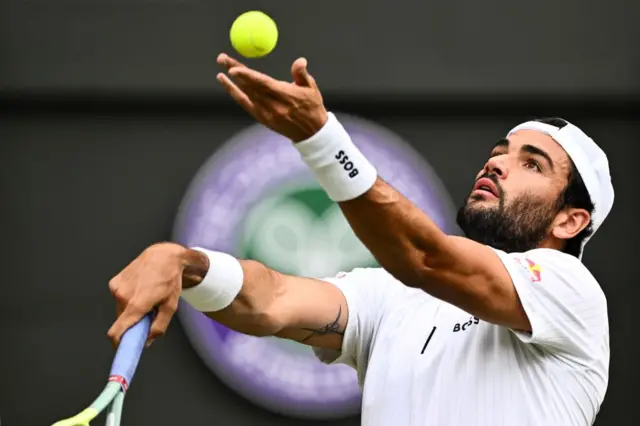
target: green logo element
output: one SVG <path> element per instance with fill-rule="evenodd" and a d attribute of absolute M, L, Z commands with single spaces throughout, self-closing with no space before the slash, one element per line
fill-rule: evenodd
<path fill-rule="evenodd" d="M 293 275 L 320 278 L 333 276 L 338 271 L 348 271 L 356 267 L 379 266 L 374 258 L 354 234 L 338 205 L 331 200 L 321 188 L 315 187 L 284 190 L 280 189 L 258 202 L 248 215 L 239 246 L 240 257 L 255 259 L 276 270 Z"/>

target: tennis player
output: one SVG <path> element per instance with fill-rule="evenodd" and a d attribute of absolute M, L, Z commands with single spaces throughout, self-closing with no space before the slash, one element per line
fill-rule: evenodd
<path fill-rule="evenodd" d="M 612 209 L 614 195 L 606 154 L 578 127 L 561 119 L 534 120 L 516 126 L 488 150 L 489 158 L 473 180 L 472 188 L 456 219 L 467 237 L 450 236 L 442 232 L 427 215 L 381 179 L 374 166 L 362 155 L 336 117 L 325 109 L 320 92 L 303 58 L 292 64 L 293 83 L 280 81 L 248 68 L 223 53 L 217 61 L 228 70 L 217 77 L 232 98 L 261 123 L 290 139 L 329 196 L 339 204 L 355 233 L 378 260 L 382 268 L 360 268 L 323 279 L 287 276 L 250 260 L 237 259 L 225 253 L 170 243 L 153 244 L 109 283 L 120 313 L 108 334 L 116 345 L 124 331 L 155 306 L 158 310 L 150 339 L 163 335 L 181 298 L 213 319 L 237 331 L 258 336 L 274 335 L 312 345 L 322 362 L 348 364 L 356 370 L 363 392 L 362 425 L 504 426 L 586 426 L 594 423 L 608 388 L 609 340 L 607 301 L 597 281 L 581 261 L 584 246 Z"/>

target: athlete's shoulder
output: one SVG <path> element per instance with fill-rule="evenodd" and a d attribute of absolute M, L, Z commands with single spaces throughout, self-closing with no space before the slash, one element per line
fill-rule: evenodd
<path fill-rule="evenodd" d="M 385 269 L 380 267 L 360 267 L 347 271 L 339 272 L 332 277 L 324 278 L 324 280 L 343 288 L 347 287 L 354 288 L 360 288 L 363 290 L 381 292 L 389 296 L 393 295 L 398 296 L 417 291 L 423 294 L 422 290 L 413 289 L 405 285 L 397 279 Z"/>
<path fill-rule="evenodd" d="M 582 291 L 591 291 L 599 296 L 605 297 L 600 285 L 595 277 L 583 262 L 575 256 L 566 253 L 558 250 L 546 248 L 537 248 L 523 253 L 519 253 L 510 255 L 524 268 L 536 276 L 542 284 L 547 280 L 560 280 L 573 286 Z"/>
<path fill-rule="evenodd" d="M 339 272 L 332 277 L 326 278 L 324 279 L 331 281 L 354 282 L 376 283 L 395 284 L 399 284 L 399 282 L 387 271 L 383 268 L 379 267 L 358 267 L 347 271 L 343 271 Z"/>
<path fill-rule="evenodd" d="M 587 276 L 595 280 L 595 279 L 589 270 L 580 259 L 574 256 L 556 249 L 542 248 L 536 248 L 522 253 L 516 254 L 516 258 L 520 260 L 524 259 L 524 260 L 528 259 L 534 262 L 548 267 L 558 271 L 567 271 L 573 274 L 577 274 L 582 277 Z"/>

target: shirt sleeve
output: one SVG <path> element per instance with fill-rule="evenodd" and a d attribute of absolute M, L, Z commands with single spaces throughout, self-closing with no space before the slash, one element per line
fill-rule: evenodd
<path fill-rule="evenodd" d="M 378 326 L 388 310 L 393 298 L 400 290 L 401 285 L 387 272 L 380 268 L 357 268 L 348 273 L 341 272 L 334 277 L 322 279 L 340 288 L 345 297 L 348 309 L 348 319 L 343 338 L 342 348 L 338 351 L 321 348 L 313 348 L 316 357 L 326 364 L 346 364 L 357 370 L 359 378 L 362 379 L 366 370 L 370 353 Z"/>
<path fill-rule="evenodd" d="M 583 358 L 590 358 L 608 350 L 608 322 L 606 298 L 598 283 L 580 260 L 573 256 L 551 249 L 537 249 L 522 253 L 509 254 L 496 250 L 511 277 L 523 307 L 533 328 L 530 333 L 512 330 L 521 341 L 542 346 L 549 350 Z"/>

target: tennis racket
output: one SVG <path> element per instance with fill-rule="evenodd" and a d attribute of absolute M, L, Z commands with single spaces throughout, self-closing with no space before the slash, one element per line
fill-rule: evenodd
<path fill-rule="evenodd" d="M 120 422 L 125 393 L 130 385 L 141 356 L 150 329 L 152 314 L 148 314 L 124 333 L 115 355 L 110 372 L 108 383 L 102 392 L 93 402 L 90 406 L 75 416 L 56 422 L 51 426 L 88 426 L 90 422 L 106 409 L 106 426 L 119 426 Z"/>

